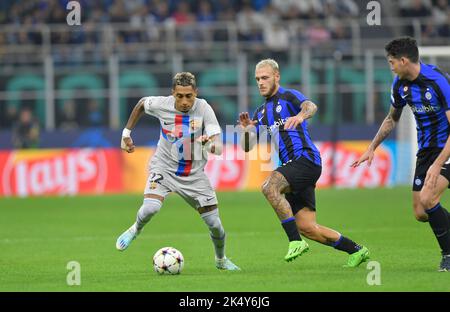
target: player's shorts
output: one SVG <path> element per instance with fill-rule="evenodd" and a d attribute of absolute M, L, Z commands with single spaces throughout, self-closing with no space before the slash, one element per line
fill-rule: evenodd
<path fill-rule="evenodd" d="M 412 186 L 413 191 L 420 191 L 423 187 L 427 172 L 429 168 L 442 151 L 442 149 L 438 148 L 427 148 L 422 150 L 417 154 L 416 165 L 414 176 L 413 187 Z M 444 177 L 450 182 L 450 163 L 445 163 L 441 169 L 440 174 Z M 450 189 L 450 183 L 449 186 Z"/>
<path fill-rule="evenodd" d="M 290 205 L 294 215 L 305 206 L 314 211 L 316 210 L 315 199 L 315 191 L 316 183 L 320 176 L 321 175 L 322 167 L 315 164 L 311 161 L 304 157 L 287 163 L 275 169 L 284 176 L 290 185 L 291 192 L 284 195 L 285 196 Z"/>
<path fill-rule="evenodd" d="M 218 203 L 215 191 L 212 187 L 208 178 L 204 172 L 200 171 L 192 175 L 180 177 L 159 168 L 151 168 L 149 174 L 144 192 L 144 195 L 152 194 L 161 196 L 165 198 L 168 195 L 173 192 L 179 194 L 189 205 L 195 209 L 202 207 L 214 205 Z"/>

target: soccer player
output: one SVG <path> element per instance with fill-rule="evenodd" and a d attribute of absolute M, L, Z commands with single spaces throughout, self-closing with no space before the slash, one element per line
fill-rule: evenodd
<path fill-rule="evenodd" d="M 349 254 L 347 266 L 355 267 L 369 258 L 369 252 L 367 248 L 357 244 L 338 232 L 318 224 L 316 220 L 315 187 L 322 171 L 320 153 L 310 138 L 307 128 L 307 119 L 313 117 L 318 107 L 298 91 L 293 89 L 286 89 L 280 86 L 280 73 L 278 63 L 271 59 L 264 59 L 257 64 L 255 70 L 255 77 L 260 94 L 265 98 L 265 103 L 258 108 L 250 120 L 248 112 L 239 113 L 239 121 L 243 132 L 240 143 L 245 152 L 249 152 L 257 142 L 259 136 L 268 135 L 274 144 L 279 147 L 279 157 L 282 165 L 277 168 L 262 185 L 262 192 L 275 211 L 289 239 L 289 245 L 288 252 L 284 259 L 290 261 L 298 257 L 309 249 L 308 244 L 301 238 L 300 233 L 308 238 L 335 248 Z"/>
<path fill-rule="evenodd" d="M 161 132 L 156 151 L 150 162 L 149 174 L 144 193 L 143 203 L 137 213 L 136 222 L 117 239 L 116 248 L 121 251 L 125 250 L 138 235 L 154 215 L 160 210 L 166 196 L 172 192 L 176 192 L 191 206 L 196 209 L 208 227 L 215 251 L 215 262 L 217 268 L 227 270 L 241 270 L 225 256 L 225 232 L 219 216 L 217 197 L 204 171 L 207 160 L 207 152 L 219 155 L 222 153 L 221 130 L 215 115 L 209 104 L 203 99 L 197 98 L 196 81 L 194 75 L 188 72 L 184 72 L 174 75 L 171 96 L 151 96 L 142 98 L 134 108 L 122 133 L 121 148 L 131 154 L 135 148 L 130 133 L 144 113 L 154 116 L 159 119 L 161 126 Z"/>
<path fill-rule="evenodd" d="M 430 65 L 420 62 L 417 44 L 413 38 L 405 37 L 392 40 L 384 47 L 391 70 L 397 75 L 394 79 L 391 91 L 391 109 L 381 125 L 379 130 L 366 151 L 352 166 L 356 167 L 367 160 L 369 167 L 373 160 L 375 150 L 391 132 L 400 118 L 404 106 L 409 104 L 415 117 L 417 127 L 418 149 L 413 185 L 413 208 L 416 219 L 422 222 L 429 222 L 442 251 L 442 258 L 439 271 L 450 271 L 450 226 L 449 215 L 446 209 L 441 206 L 440 201 L 441 196 L 448 187 L 450 178 L 450 145 L 449 141 L 450 99 L 449 76 L 441 71 L 434 65 Z"/>

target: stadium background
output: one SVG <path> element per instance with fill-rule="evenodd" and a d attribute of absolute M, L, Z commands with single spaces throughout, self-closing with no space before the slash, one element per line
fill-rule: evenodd
<path fill-rule="evenodd" d="M 351 237 L 366 244 L 383 267 L 383 290 L 448 290 L 448 279 L 438 277 L 431 271 L 439 259 L 432 233 L 424 226 L 417 225 L 411 213 L 410 186 L 414 154 L 415 131 L 409 110 L 405 110 L 400 124 L 380 149 L 373 165 L 352 169 L 348 165 L 363 152 L 389 110 L 392 76 L 384 55 L 384 44 L 396 36 L 412 35 L 427 52 L 421 59 L 438 64 L 445 72 L 450 70 L 449 2 L 445 0 L 426 0 L 376 1 L 381 7 L 381 25 L 368 25 L 368 1 L 346 0 L 118 0 L 80 1 L 81 25 L 68 26 L 66 0 L 1 0 L 0 5 L 0 209 L 0 290 L 67 290 L 65 264 L 73 259 L 82 263 L 82 290 L 93 290 L 224 291 L 373 290 L 366 282 L 365 267 L 351 275 L 334 267 L 334 261 L 345 261 L 345 255 L 336 253 L 327 247 L 312 243 L 313 253 L 294 266 L 283 265 L 278 257 L 284 253 L 285 240 L 270 208 L 258 190 L 267 172 L 260 172 L 263 161 L 211 159 L 206 170 L 218 192 L 222 218 L 228 234 L 228 250 L 246 274 L 218 276 L 211 262 L 211 246 L 202 224 L 178 197 L 171 195 L 158 217 L 126 253 L 118 255 L 113 246 L 116 238 L 132 221 L 141 201 L 146 175 L 146 164 L 154 149 L 160 130 L 157 119 L 145 116 L 133 132 L 137 153 L 127 154 L 119 150 L 121 131 L 134 105 L 142 96 L 170 94 L 172 74 L 189 70 L 196 75 L 200 93 L 212 105 L 222 127 L 235 124 L 239 111 L 252 111 L 263 102 L 254 83 L 254 65 L 262 58 L 273 57 L 280 63 L 283 86 L 297 88 L 318 104 L 319 110 L 310 123 L 311 135 L 323 154 L 324 169 L 319 185 L 320 221 L 349 233 Z M 152 251 L 169 244 L 181 249 L 186 259 L 185 274 L 170 282 L 148 275 Z M 36 140 L 24 142 L 19 133 L 30 108 Z M 300 271 L 303 277 L 291 285 L 285 282 Z M 233 137 L 225 137 L 229 151 L 236 150 Z M 248 246 L 266 246 L 249 253 Z"/>

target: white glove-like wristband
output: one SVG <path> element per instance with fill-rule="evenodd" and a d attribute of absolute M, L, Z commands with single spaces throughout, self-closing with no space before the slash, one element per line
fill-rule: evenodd
<path fill-rule="evenodd" d="M 126 137 L 127 138 L 131 137 L 131 130 L 126 128 L 124 128 L 122 132 L 122 137 Z"/>

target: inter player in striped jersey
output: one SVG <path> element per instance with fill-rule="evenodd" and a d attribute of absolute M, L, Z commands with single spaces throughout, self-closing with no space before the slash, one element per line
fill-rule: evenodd
<path fill-rule="evenodd" d="M 131 154 L 135 148 L 130 133 L 144 113 L 154 116 L 159 119 L 161 127 L 160 137 L 156 151 L 150 162 L 148 179 L 144 192 L 143 204 L 138 211 L 135 223 L 117 239 L 116 248 L 121 251 L 125 250 L 141 231 L 146 223 L 159 211 L 166 196 L 172 192 L 176 192 L 191 206 L 196 209 L 208 227 L 215 251 L 216 268 L 227 270 L 241 270 L 225 256 L 225 232 L 220 219 L 217 206 L 218 202 L 215 192 L 203 170 L 207 162 L 207 152 L 220 155 L 222 151 L 221 130 L 213 110 L 204 99 L 197 98 L 197 91 L 195 78 L 193 74 L 185 72 L 174 75 L 171 96 L 151 96 L 142 98 L 134 108 L 130 116 L 122 135 L 121 148 Z"/>
<path fill-rule="evenodd" d="M 400 117 L 404 106 L 409 105 L 415 117 L 417 128 L 418 149 L 413 185 L 413 208 L 416 219 L 422 222 L 428 222 L 432 229 L 441 248 L 442 258 L 439 269 L 441 271 L 450 271 L 450 220 L 448 211 L 441 206 L 440 199 L 442 194 L 449 187 L 450 173 L 450 145 L 449 141 L 450 125 L 450 98 L 449 75 L 444 73 L 435 66 L 420 62 L 417 44 L 413 38 L 405 37 L 392 40 L 385 47 L 390 68 L 396 75 L 393 82 L 391 92 L 391 110 L 383 122 L 378 132 L 366 151 L 352 166 L 356 167 L 367 160 L 369 166 L 373 160 L 375 150 L 394 128 Z"/>
<path fill-rule="evenodd" d="M 275 211 L 289 239 L 288 252 L 284 259 L 290 261 L 307 251 L 309 247 L 305 240 L 301 238 L 300 233 L 308 238 L 335 248 L 349 254 L 347 266 L 355 267 L 369 258 L 369 252 L 367 248 L 356 243 L 336 231 L 318 224 L 316 220 L 315 186 L 321 174 L 321 158 L 318 150 L 312 141 L 307 129 L 307 119 L 312 117 L 317 109 L 316 105 L 297 90 L 287 89 L 280 86 L 280 73 L 278 63 L 271 59 L 264 59 L 257 64 L 255 70 L 255 77 L 260 93 L 265 99 L 265 103 L 256 110 L 251 120 L 247 112 L 241 113 L 239 119 L 243 132 L 241 139 L 241 146 L 247 153 L 257 142 L 259 136 L 268 135 L 279 150 L 279 157 L 282 165 L 273 171 L 262 187 L 263 193 Z"/>

